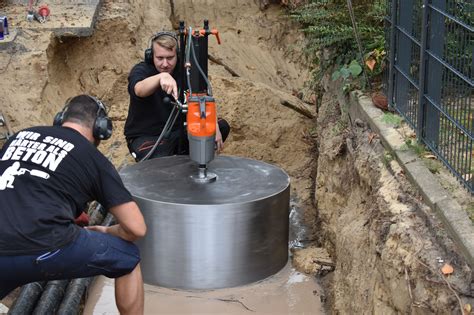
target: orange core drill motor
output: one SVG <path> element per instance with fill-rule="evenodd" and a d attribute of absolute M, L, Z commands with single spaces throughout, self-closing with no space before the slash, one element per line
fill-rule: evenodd
<path fill-rule="evenodd" d="M 215 35 L 219 44 L 220 42 L 218 31 L 209 29 L 208 20 L 204 20 L 204 28 L 198 31 L 193 31 L 191 27 L 184 31 L 184 23 L 180 25 L 181 33 L 186 35 L 187 44 L 186 42 L 185 60 L 184 67 L 186 72 L 187 90 L 186 94 L 187 112 L 186 116 L 190 158 L 199 164 L 199 172 L 197 176 L 192 177 L 199 182 L 210 182 L 215 181 L 216 175 L 207 171 L 207 164 L 214 159 L 216 127 L 217 121 L 215 100 L 212 94 L 212 89 L 207 75 L 208 57 L 208 35 Z M 194 62 L 191 70 L 191 55 Z"/>

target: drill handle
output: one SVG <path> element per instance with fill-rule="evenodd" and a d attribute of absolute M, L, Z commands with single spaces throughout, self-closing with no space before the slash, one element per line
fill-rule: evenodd
<path fill-rule="evenodd" d="M 169 96 L 167 96 L 163 98 L 163 102 L 165 106 L 169 104 L 171 104 L 175 106 L 184 113 L 186 113 L 188 108 L 186 103 L 182 103 L 178 100 L 172 101 L 172 97 L 174 99 L 171 95 L 171 99 Z"/>

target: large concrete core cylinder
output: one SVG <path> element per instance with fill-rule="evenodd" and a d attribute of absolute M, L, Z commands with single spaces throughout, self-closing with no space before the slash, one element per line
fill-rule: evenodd
<path fill-rule="evenodd" d="M 208 171 L 217 175 L 217 181 L 206 183 L 198 183 L 191 177 L 198 173 L 198 165 L 185 156 L 175 156 L 150 160 L 127 167 L 121 173 L 122 179 L 138 204 L 144 216 L 148 229 L 147 236 L 138 242 L 142 257 L 141 265 L 145 283 L 173 288 L 190 289 L 212 289 L 238 286 L 260 280 L 276 273 L 286 264 L 288 257 L 289 203 L 290 187 L 288 175 L 280 168 L 258 161 L 238 157 L 220 156 L 210 163 Z"/>

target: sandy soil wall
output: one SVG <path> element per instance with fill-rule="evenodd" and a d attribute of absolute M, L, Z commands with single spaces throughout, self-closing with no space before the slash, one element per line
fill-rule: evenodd
<path fill-rule="evenodd" d="M 322 245 L 327 248 L 336 262 L 335 272 L 322 281 L 330 281 L 332 312 L 344 314 L 448 314 L 459 313 L 472 296 L 471 287 L 471 271 L 462 258 L 456 253 L 456 249 L 437 219 L 406 179 L 399 165 L 387 157 L 376 135 L 369 130 L 364 122 L 350 117 L 347 113 L 347 101 L 333 82 L 327 82 L 325 97 L 317 121 L 319 157 L 315 196 Z M 446 262 L 454 266 L 454 274 L 444 277 L 439 270 Z"/>

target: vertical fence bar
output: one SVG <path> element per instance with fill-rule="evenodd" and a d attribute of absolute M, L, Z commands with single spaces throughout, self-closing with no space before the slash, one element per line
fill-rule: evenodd
<path fill-rule="evenodd" d="M 422 11 L 421 36 L 420 59 L 419 82 L 419 101 L 418 99 L 419 109 L 417 115 L 417 133 L 420 138 L 424 138 L 424 119 L 426 112 L 425 89 L 426 65 L 426 51 L 427 47 L 428 25 L 428 20 L 429 0 L 423 0 Z"/>
<path fill-rule="evenodd" d="M 414 119 L 410 119 L 413 99 L 413 91 L 417 88 L 411 83 L 414 79 L 411 73 L 413 61 L 414 50 L 413 31 L 415 22 L 414 21 L 414 4 L 415 0 L 400 0 L 398 8 L 398 23 L 396 26 L 397 37 L 396 50 L 396 67 L 395 82 L 396 86 L 395 93 L 395 99 L 396 107 L 401 114 L 408 119 L 414 122 Z"/>
<path fill-rule="evenodd" d="M 429 77 L 426 88 L 427 94 L 439 108 L 444 108 L 446 101 L 446 77 L 448 73 L 444 65 L 431 56 L 427 62 L 427 73 Z M 427 44 L 431 53 L 442 61 L 444 57 L 446 34 L 445 17 L 437 12 L 430 11 L 429 19 L 430 17 L 429 30 L 430 36 L 427 37 Z M 424 120 L 424 127 L 425 125 L 424 135 L 422 139 L 436 149 L 440 148 L 439 147 L 440 119 L 440 112 L 433 104 L 429 104 L 426 108 L 426 112 Z M 440 10 L 446 10 L 446 0 L 431 0 L 432 5 L 436 5 Z M 429 4 L 428 9 L 433 10 Z"/>
<path fill-rule="evenodd" d="M 396 24 L 397 8 L 397 4 L 398 0 L 391 0 L 391 14 L 390 37 L 390 47 L 389 66 L 388 89 L 388 102 L 389 106 L 393 108 L 396 105 L 393 99 L 394 95 L 394 76 L 395 54 L 395 40 Z"/>

